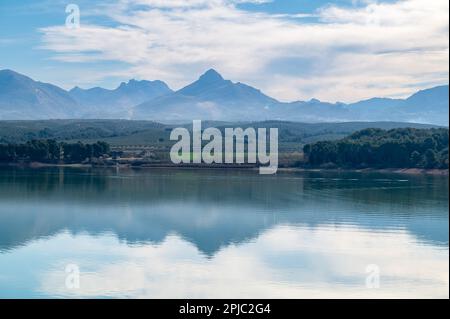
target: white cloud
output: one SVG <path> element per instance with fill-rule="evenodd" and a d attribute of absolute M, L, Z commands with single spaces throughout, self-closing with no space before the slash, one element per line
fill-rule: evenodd
<path fill-rule="evenodd" d="M 392 3 L 369 2 L 363 8 L 343 8 L 328 5 L 317 12 L 317 21 L 306 23 L 294 16 L 249 12 L 237 9 L 234 0 L 191 0 L 187 1 L 171 0 L 122 0 L 117 3 L 104 7 L 102 13 L 114 22 L 115 27 L 84 23 L 79 30 L 67 29 L 62 25 L 43 28 L 43 47 L 56 53 L 55 59 L 71 62 L 117 61 L 127 63 L 129 67 L 120 72 L 114 72 L 114 76 L 133 77 L 164 80 L 177 89 L 193 80 L 207 68 L 213 67 L 224 73 L 225 77 L 238 81 L 246 82 L 277 98 L 286 100 L 316 97 L 321 99 L 350 101 L 377 95 L 391 96 L 406 95 L 426 84 L 430 86 L 448 82 L 448 10 L 449 4 L 447 0 L 403 0 Z M 297 61 L 307 61 L 305 67 L 296 66 Z"/>

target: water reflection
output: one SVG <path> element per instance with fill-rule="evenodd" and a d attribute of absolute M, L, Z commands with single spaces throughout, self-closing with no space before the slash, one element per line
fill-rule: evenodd
<path fill-rule="evenodd" d="M 431 296 L 448 297 L 448 182 L 447 178 L 372 174 L 335 174 L 309 173 L 260 176 L 254 172 L 130 170 L 120 171 L 106 170 L 46 169 L 0 169 L 0 296 L 50 296 L 217 297 L 306 297 L 381 296 L 388 297 Z M 81 290 L 69 291 L 64 286 L 64 265 L 71 262 L 79 263 L 83 273 Z M 374 291 L 364 287 L 365 267 L 374 263 L 379 265 L 383 276 L 382 288 Z"/>

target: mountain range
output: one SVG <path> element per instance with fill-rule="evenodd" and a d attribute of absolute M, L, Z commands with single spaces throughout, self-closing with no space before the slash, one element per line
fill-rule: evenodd
<path fill-rule="evenodd" d="M 0 119 L 6 120 L 17 119 L 90 119 L 94 118 L 148 120 L 172 122 L 188 121 L 193 119 L 231 121 L 287 120 L 305 122 L 387 121 L 394 121 L 423 123 L 449 126 L 449 85 L 439 86 L 420 91 L 405 99 L 374 98 L 349 104 L 343 103 L 328 103 L 313 99 L 309 101 L 281 102 L 248 85 L 224 79 L 217 71 L 210 69 L 196 81 L 175 92 L 163 81 L 141 81 L 133 80 L 120 84 L 114 91 L 98 87 L 89 89 L 74 88 L 68 91 L 51 84 L 36 81 L 26 76 L 10 70 L 0 70 Z"/>

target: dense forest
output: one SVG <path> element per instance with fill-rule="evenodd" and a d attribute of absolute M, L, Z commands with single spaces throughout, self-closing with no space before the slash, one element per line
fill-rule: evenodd
<path fill-rule="evenodd" d="M 32 140 L 22 144 L 0 144 L 0 162 L 7 162 L 32 161 L 46 163 L 55 163 L 59 162 L 70 163 L 80 163 L 88 159 L 98 158 L 103 155 L 109 153 L 109 145 L 104 142 L 98 142 L 91 144 L 85 144 L 80 142 L 76 143 L 70 143 L 58 142 L 54 140 Z"/>
<path fill-rule="evenodd" d="M 333 167 L 362 168 L 366 167 L 377 168 L 448 168 L 449 162 L 448 158 L 449 152 L 449 130 L 444 128 L 432 129 L 399 128 L 390 130 L 374 129 L 365 129 L 354 133 L 343 139 L 335 141 L 323 141 L 312 144 L 305 145 L 304 149 L 307 165 L 315 167 Z"/>

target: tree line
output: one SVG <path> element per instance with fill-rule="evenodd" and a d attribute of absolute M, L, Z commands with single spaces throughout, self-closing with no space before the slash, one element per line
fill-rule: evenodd
<path fill-rule="evenodd" d="M 33 140 L 20 144 L 0 144 L 0 162 L 37 161 L 35 162 L 50 163 L 54 163 L 62 161 L 66 163 L 80 163 L 88 159 L 98 158 L 109 153 L 110 148 L 108 143 L 99 141 L 92 144 L 85 144 L 81 142 L 73 143 L 58 142 L 54 140 L 49 139 L 45 140 Z"/>
<path fill-rule="evenodd" d="M 335 141 L 323 141 L 312 144 L 304 145 L 304 151 L 307 165 L 312 166 L 358 168 L 370 167 L 377 168 L 449 168 L 449 130 L 444 128 L 430 129 L 401 128 L 392 130 L 372 129 L 365 129 L 354 133 L 346 138 Z"/>

